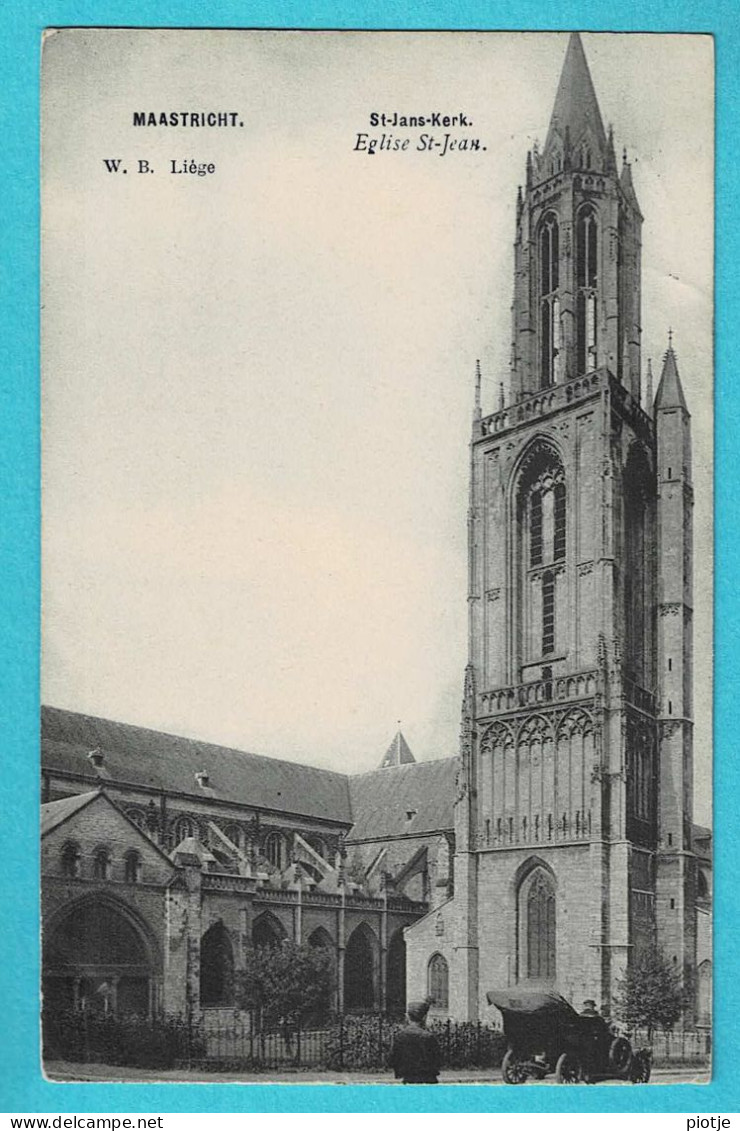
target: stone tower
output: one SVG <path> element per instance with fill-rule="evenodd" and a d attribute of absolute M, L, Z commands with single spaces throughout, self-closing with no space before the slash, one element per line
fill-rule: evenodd
<path fill-rule="evenodd" d="M 691 824 L 691 509 L 689 420 L 672 349 L 668 349 L 655 408 L 642 409 L 640 339 L 641 215 L 626 154 L 618 170 L 611 131 L 605 131 L 580 37 L 571 35 L 544 148 L 530 151 L 517 201 L 510 400 L 489 416 L 481 412 L 478 374 L 471 451 L 469 530 L 469 652 L 463 709 L 461 768 L 456 809 L 456 893 L 458 928 L 452 995 L 458 1015 L 472 1016 L 484 1006 L 486 990 L 530 980 L 552 984 L 570 998 L 595 997 L 608 1007 L 616 980 L 633 954 L 658 940 L 675 961 L 689 967 L 693 960 Z"/>

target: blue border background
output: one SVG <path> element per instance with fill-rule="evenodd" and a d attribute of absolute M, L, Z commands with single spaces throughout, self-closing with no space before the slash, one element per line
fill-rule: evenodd
<path fill-rule="evenodd" d="M 736 0 L 717 0 L 699 7 L 694 0 L 622 0 L 618 10 L 612 0 L 559 0 L 558 6 L 535 0 L 460 0 L 456 3 L 376 0 L 372 13 L 351 0 L 269 0 L 160 3 L 154 0 L 5 1 L 0 12 L 0 72 L 4 89 L 0 99 L 0 214 L 2 226 L 0 329 L 0 485 L 3 521 L 0 530 L 0 589 L 3 604 L 0 637 L 0 785 L 4 804 L 0 827 L 0 902 L 4 923 L 0 936 L 0 1005 L 5 1048 L 0 1079 L 0 1109 L 7 1112 L 436 1111 L 618 1111 L 737 1112 L 740 1098 L 740 976 L 733 885 L 738 857 L 737 799 L 740 795 L 740 766 L 732 748 L 732 703 L 740 669 L 732 644 L 739 628 L 735 581 L 740 565 L 740 541 L 735 537 L 739 507 L 733 448 L 739 435 L 739 402 L 733 401 L 731 363 L 738 349 L 739 249 L 737 221 L 737 157 L 740 152 L 740 10 Z M 319 1085 L 50 1084 L 40 1074 L 38 1044 L 37 774 L 39 642 L 39 336 L 38 77 L 42 28 L 47 26 L 102 25 L 130 26 L 308 27 L 706 32 L 715 35 L 717 88 L 716 247 L 716 552 L 715 885 L 715 1057 L 711 1085 L 670 1085 L 652 1088 L 512 1088 L 476 1086 L 426 1088 Z M 697 574 L 694 584 L 710 583 Z"/>

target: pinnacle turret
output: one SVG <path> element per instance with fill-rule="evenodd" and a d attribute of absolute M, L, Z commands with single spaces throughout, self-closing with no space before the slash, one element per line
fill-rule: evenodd
<path fill-rule="evenodd" d="M 669 343 L 668 348 L 664 356 L 662 372 L 655 401 L 655 409 L 657 411 L 679 407 L 688 414 L 688 409 L 679 375 L 676 356 L 672 343 L 672 332 L 669 330 Z"/>

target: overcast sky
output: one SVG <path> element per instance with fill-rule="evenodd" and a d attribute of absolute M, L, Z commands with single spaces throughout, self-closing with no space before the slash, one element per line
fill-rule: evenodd
<path fill-rule="evenodd" d="M 466 521 L 468 454 L 475 360 L 482 362 L 484 407 L 492 411 L 508 368 L 515 198 L 528 148 L 546 133 L 567 41 L 563 35 L 74 31 L 51 35 L 44 51 L 43 702 L 348 772 L 377 766 L 399 724 L 418 759 L 456 754 L 466 637 Z M 708 820 L 710 739 L 713 122 L 711 41 L 708 37 L 584 35 L 584 44 L 605 123 L 613 122 L 618 154 L 626 144 L 643 213 L 643 346 L 658 372 L 670 324 L 694 429 L 697 820 Z M 445 155 L 413 151 L 368 156 L 352 149 L 371 111 L 467 113 L 485 150 Z M 237 110 L 245 126 L 233 129 L 132 128 L 134 110 Z M 171 175 L 169 162 L 192 158 L 217 165 L 213 176 Z M 103 158 L 123 158 L 128 175 L 107 173 Z M 148 159 L 155 174 L 137 175 L 137 160 Z"/>

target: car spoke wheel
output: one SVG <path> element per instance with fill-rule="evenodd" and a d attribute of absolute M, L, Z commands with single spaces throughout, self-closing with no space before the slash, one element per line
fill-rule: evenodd
<path fill-rule="evenodd" d="M 630 1071 L 629 1078 L 633 1084 L 644 1083 L 648 1083 L 650 1079 L 652 1065 L 650 1052 L 646 1050 L 641 1050 L 634 1055 Z"/>
<path fill-rule="evenodd" d="M 632 1060 L 632 1048 L 629 1041 L 625 1037 L 619 1036 L 612 1041 L 609 1051 L 609 1063 L 612 1069 L 619 1073 L 628 1073 Z"/>
<path fill-rule="evenodd" d="M 519 1060 L 516 1056 L 513 1049 L 509 1048 L 504 1058 L 502 1065 L 502 1077 L 505 1083 L 513 1085 L 524 1084 L 528 1077 L 528 1072 L 525 1063 Z"/>
<path fill-rule="evenodd" d="M 555 1075 L 557 1084 L 576 1084 L 581 1082 L 583 1078 L 582 1067 L 577 1057 L 573 1053 L 567 1052 L 562 1053 L 557 1062 Z"/>

